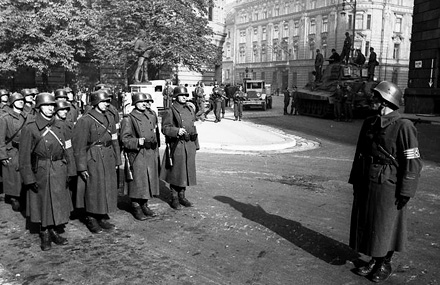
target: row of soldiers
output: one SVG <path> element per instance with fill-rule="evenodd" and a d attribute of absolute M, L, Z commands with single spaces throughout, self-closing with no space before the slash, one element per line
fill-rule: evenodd
<path fill-rule="evenodd" d="M 137 220 L 143 220 L 158 215 L 148 207 L 148 200 L 159 193 L 159 178 L 170 184 L 172 195 L 171 206 L 175 209 L 181 209 L 181 205 L 188 207 L 193 206 L 185 197 L 186 186 L 196 185 L 195 166 L 195 152 L 199 148 L 197 132 L 194 125 L 195 113 L 185 102 L 189 94 L 185 87 L 176 87 L 173 94 L 175 101 L 163 116 L 162 125 L 162 132 L 166 137 L 165 163 L 160 163 L 159 154 L 160 138 L 157 114 L 151 110 L 152 96 L 144 93 L 132 93 L 132 100 L 134 108 L 131 113 L 120 120 L 119 115 L 110 104 L 110 91 L 102 89 L 91 93 L 90 104 L 84 114 L 75 113 L 76 108 L 69 101 L 69 89 L 59 89 L 53 93 L 40 93 L 36 90 L 26 99 L 28 90 L 11 94 L 5 90 L 1 90 L 3 104 L 0 119 L 0 160 L 2 164 L 3 187 L 5 194 L 15 211 L 23 210 L 31 223 L 38 225 L 42 251 L 51 249 L 52 243 L 63 245 L 68 243 L 67 239 L 61 235 L 74 209 L 80 209 L 83 214 L 81 219 L 92 233 L 100 233 L 104 230 L 111 230 L 116 227 L 110 220 L 109 214 L 117 209 L 117 170 L 122 163 L 121 144 L 125 154 L 130 175 L 127 179 L 128 183 L 128 193 L 132 203 L 132 213 Z"/>

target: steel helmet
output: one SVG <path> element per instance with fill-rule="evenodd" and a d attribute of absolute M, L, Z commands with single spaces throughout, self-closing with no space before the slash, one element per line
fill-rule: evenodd
<path fill-rule="evenodd" d="M 135 105 L 136 103 L 145 101 L 154 102 L 151 95 L 147 93 L 146 93 L 137 92 L 132 94 L 132 105 Z"/>
<path fill-rule="evenodd" d="M 392 105 L 389 107 L 394 110 L 398 110 L 403 95 L 401 90 L 398 87 L 398 86 L 391 82 L 385 81 L 381 81 L 373 90 L 374 93 L 380 95 L 381 98 Z"/>
<path fill-rule="evenodd" d="M 4 89 L 0 89 L 0 96 L 4 96 L 5 95 L 9 96 L 10 94 L 8 90 Z"/>
<path fill-rule="evenodd" d="M 42 105 L 55 105 L 55 96 L 50 93 L 46 93 L 42 92 L 44 93 L 39 93 L 36 97 L 36 103 L 35 108 L 39 108 Z"/>
<path fill-rule="evenodd" d="M 108 95 L 109 97 L 113 97 L 113 95 L 114 95 L 112 90 L 109 88 L 101 88 L 103 89 L 99 89 L 105 91 Z"/>
<path fill-rule="evenodd" d="M 107 92 L 106 91 L 101 89 L 101 90 L 96 91 L 92 93 L 91 92 L 90 101 L 91 105 L 94 106 L 98 105 L 100 102 L 105 101 L 110 101 L 110 98 Z"/>
<path fill-rule="evenodd" d="M 68 101 L 60 100 L 56 100 L 55 105 L 56 103 L 55 108 L 55 112 L 59 110 L 66 109 L 70 109 L 71 105 Z"/>
<path fill-rule="evenodd" d="M 189 95 L 189 94 L 186 87 L 180 86 L 176 87 L 175 87 L 173 91 L 173 97 L 175 97 L 175 98 L 180 95 L 183 95 L 188 97 Z"/>
<path fill-rule="evenodd" d="M 37 88 L 30 88 L 29 91 L 32 95 L 37 95 L 39 92 Z"/>
<path fill-rule="evenodd" d="M 22 89 L 20 93 L 24 96 L 27 97 L 25 96 L 33 95 L 30 91 L 30 89 Z"/>
<path fill-rule="evenodd" d="M 66 99 L 68 98 L 67 93 L 65 89 L 58 89 L 54 92 L 55 96 L 55 99 L 66 98 Z"/>
<path fill-rule="evenodd" d="M 12 106 L 14 102 L 18 100 L 23 100 L 24 102 L 24 97 L 21 93 L 15 92 L 12 94 L 11 94 L 8 100 L 9 106 Z"/>

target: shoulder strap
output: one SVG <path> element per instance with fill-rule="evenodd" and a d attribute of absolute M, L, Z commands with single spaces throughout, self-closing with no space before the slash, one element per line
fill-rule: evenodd
<path fill-rule="evenodd" d="M 19 128 L 5 143 L 5 144 L 9 144 L 18 134 L 22 129 L 26 123 L 27 122 L 27 118 L 26 116 L 23 122 Z"/>
<path fill-rule="evenodd" d="M 107 132 L 111 135 L 112 135 L 111 131 L 109 129 L 110 125 L 110 121 L 107 126 L 105 126 L 100 122 L 92 115 L 90 113 L 86 114 L 88 115 L 97 123 L 106 130 L 105 131 L 104 133 Z"/>

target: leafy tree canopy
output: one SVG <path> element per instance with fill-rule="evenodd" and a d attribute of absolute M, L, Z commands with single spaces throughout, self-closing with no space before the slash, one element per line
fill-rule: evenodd
<path fill-rule="evenodd" d="M 218 60 L 219 50 L 212 42 L 212 31 L 208 25 L 207 17 L 208 7 L 213 5 L 212 0 L 0 0 L 0 71 L 12 71 L 19 67 L 30 67 L 43 71 L 52 66 L 62 66 L 69 70 L 74 70 L 79 61 L 86 59 L 108 64 L 119 65 L 135 61 L 137 55 L 133 52 L 134 42 L 140 29 L 146 29 L 151 49 L 151 63 L 157 66 L 182 64 L 193 70 L 202 71 L 203 67 Z"/>
<path fill-rule="evenodd" d="M 0 71 L 14 71 L 19 67 L 29 67 L 44 71 L 53 66 L 62 66 L 69 70 L 73 70 L 81 57 L 85 56 L 87 46 L 95 40 L 97 36 L 96 31 L 93 27 L 98 19 L 97 15 L 87 7 L 87 0 L 61 0 L 57 1 L 41 0 L 0 0 Z"/>

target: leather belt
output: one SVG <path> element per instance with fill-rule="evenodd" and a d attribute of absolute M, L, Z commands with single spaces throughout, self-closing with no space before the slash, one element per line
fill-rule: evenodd
<path fill-rule="evenodd" d="M 105 142 L 99 142 L 93 145 L 96 146 L 108 147 L 112 146 L 112 141 L 109 141 Z M 90 143 L 89 146 L 91 145 Z"/>
<path fill-rule="evenodd" d="M 157 142 L 143 142 L 145 143 L 141 146 L 140 147 L 140 148 L 149 149 L 153 149 L 153 150 L 157 148 Z"/>
<path fill-rule="evenodd" d="M 198 134 L 186 134 L 183 136 L 179 137 L 180 140 L 188 142 L 189 141 L 195 141 L 197 140 Z"/>

